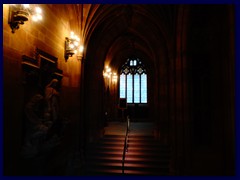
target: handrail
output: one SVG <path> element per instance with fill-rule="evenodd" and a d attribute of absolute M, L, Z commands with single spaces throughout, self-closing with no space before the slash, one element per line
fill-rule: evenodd
<path fill-rule="evenodd" d="M 122 160 L 122 172 L 124 175 L 124 169 L 125 157 L 126 153 L 128 150 L 128 136 L 130 124 L 130 120 L 128 115 L 127 117 L 127 126 L 125 138 L 124 145 L 123 153 Z"/>

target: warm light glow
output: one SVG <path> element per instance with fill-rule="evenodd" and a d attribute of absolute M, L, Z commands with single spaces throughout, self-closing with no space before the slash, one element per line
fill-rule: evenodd
<path fill-rule="evenodd" d="M 79 39 L 77 35 L 75 35 L 74 38 L 77 42 L 78 40 Z"/>
<path fill-rule="evenodd" d="M 24 8 L 29 8 L 31 6 L 28 4 L 23 4 Z"/>
<path fill-rule="evenodd" d="M 42 20 L 42 15 L 41 14 L 37 14 L 37 16 L 38 20 Z"/>
<path fill-rule="evenodd" d="M 36 22 L 38 20 L 37 16 L 33 15 L 35 16 L 32 16 L 32 20 Z"/>
<path fill-rule="evenodd" d="M 111 72 L 111 68 L 108 67 L 106 70 L 107 72 Z"/>
<path fill-rule="evenodd" d="M 77 55 L 78 60 L 80 60 L 83 55 L 82 56 L 83 49 L 83 47 L 84 46 L 80 45 L 80 39 L 72 30 L 70 33 L 70 38 L 66 38 L 68 42 L 69 43 L 67 48 L 73 49 L 72 50 L 72 51 L 70 55 L 71 56 L 75 54 Z M 65 58 L 67 59 L 69 55 L 67 54 L 65 54 Z"/>
<path fill-rule="evenodd" d="M 74 41 L 74 45 L 77 46 L 80 44 L 76 41 Z"/>
<path fill-rule="evenodd" d="M 75 35 L 74 36 L 74 32 L 71 32 L 70 34 L 70 38 L 73 39 L 74 39 Z"/>
<path fill-rule="evenodd" d="M 117 82 L 117 75 L 114 71 L 113 76 L 113 82 Z"/>
<path fill-rule="evenodd" d="M 15 7 L 13 7 L 8 10 L 13 11 L 9 13 L 9 24 L 12 30 L 12 34 L 13 33 L 18 29 L 20 24 L 23 25 L 26 20 L 27 22 L 30 18 L 31 20 L 37 22 L 35 21 L 42 20 L 43 18 L 42 14 L 41 16 L 42 10 L 40 7 L 36 7 L 36 4 L 9 4 Z"/>
<path fill-rule="evenodd" d="M 32 20 L 36 22 L 36 21 L 41 20 L 43 19 L 42 14 L 41 16 L 42 10 L 40 7 L 35 7 L 35 14 L 33 14 L 32 19 Z"/>
<path fill-rule="evenodd" d="M 74 47 L 74 45 L 73 44 L 69 44 L 69 46 L 72 50 Z"/>
<path fill-rule="evenodd" d="M 118 78 L 117 73 L 116 72 L 112 72 L 111 68 L 109 66 L 105 66 L 105 70 L 103 72 L 103 77 L 108 79 L 114 83 L 116 83 Z"/>
<path fill-rule="evenodd" d="M 36 12 L 36 13 L 41 14 L 42 13 L 42 9 L 38 7 L 35 8 Z"/>
<path fill-rule="evenodd" d="M 85 48 L 81 45 L 79 48 L 79 52 L 82 53 L 84 49 Z"/>
<path fill-rule="evenodd" d="M 42 15 L 41 14 L 37 14 L 32 16 L 32 20 L 36 22 L 36 21 L 41 20 L 42 20 Z"/>

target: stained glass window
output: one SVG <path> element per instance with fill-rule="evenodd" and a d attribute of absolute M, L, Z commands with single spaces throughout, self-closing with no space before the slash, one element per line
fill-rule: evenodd
<path fill-rule="evenodd" d="M 127 103 L 132 103 L 133 91 L 132 92 L 133 88 L 133 81 L 132 76 L 133 78 L 132 74 L 128 74 L 127 77 Z"/>
<path fill-rule="evenodd" d="M 147 103 L 147 76 L 144 72 L 141 76 L 141 102 L 143 103 Z"/>
<path fill-rule="evenodd" d="M 121 74 L 120 77 L 120 98 L 125 98 L 126 90 L 126 84 L 125 86 L 126 82 L 126 75 L 125 74 Z"/>
<path fill-rule="evenodd" d="M 137 58 L 133 59 L 128 59 L 124 65 L 122 67 L 120 74 L 119 94 L 120 98 L 125 98 L 127 99 L 127 103 L 147 103 L 147 75 L 146 70 L 144 66 L 141 61 Z"/>
<path fill-rule="evenodd" d="M 140 78 L 139 74 L 135 74 L 134 77 L 134 103 L 140 103 Z"/>

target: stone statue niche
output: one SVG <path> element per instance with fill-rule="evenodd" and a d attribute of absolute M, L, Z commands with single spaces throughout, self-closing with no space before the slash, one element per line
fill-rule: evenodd
<path fill-rule="evenodd" d="M 41 50 L 37 49 L 35 58 L 31 58 L 23 55 L 22 62 L 24 82 L 24 97 L 25 101 L 23 121 L 24 127 L 22 155 L 23 157 L 28 158 L 39 156 L 47 152 L 51 151 L 52 148 L 55 147 L 61 143 L 61 139 L 63 135 L 64 129 L 69 122 L 67 118 L 64 118 L 62 114 L 60 114 L 59 109 L 60 104 L 59 99 L 61 90 L 62 70 L 57 68 L 57 58 Z"/>

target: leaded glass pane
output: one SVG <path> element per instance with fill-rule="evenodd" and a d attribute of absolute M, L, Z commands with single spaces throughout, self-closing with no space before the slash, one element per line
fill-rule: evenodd
<path fill-rule="evenodd" d="M 132 103 L 133 99 L 133 81 L 132 76 L 133 78 L 132 74 L 128 74 L 127 77 L 127 103 Z"/>
<path fill-rule="evenodd" d="M 141 61 L 137 58 L 138 59 L 127 59 L 126 63 L 122 66 L 119 85 L 120 85 L 119 90 L 120 94 L 120 98 L 125 98 L 127 99 L 127 103 L 147 103 L 147 77 L 146 70 L 144 66 Z"/>
<path fill-rule="evenodd" d="M 135 59 L 133 65 L 136 66 L 137 65 L 137 61 Z"/>
<path fill-rule="evenodd" d="M 129 71 L 128 67 L 127 67 L 123 70 L 124 74 L 128 74 L 129 72 Z"/>
<path fill-rule="evenodd" d="M 144 72 L 141 76 L 141 103 L 147 103 L 147 76 Z"/>
<path fill-rule="evenodd" d="M 133 62 L 134 61 L 130 60 L 130 66 L 133 66 Z"/>
<path fill-rule="evenodd" d="M 134 103 L 140 103 L 140 77 L 137 73 L 135 76 L 134 74 Z"/>
<path fill-rule="evenodd" d="M 140 74 L 144 71 L 143 70 L 140 66 L 137 71 L 138 71 L 139 75 Z"/>
<path fill-rule="evenodd" d="M 121 74 L 120 77 L 120 84 L 119 88 L 121 88 L 119 90 L 120 94 L 120 98 L 126 98 L 126 75 L 125 74 Z"/>

